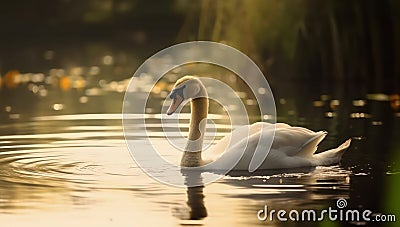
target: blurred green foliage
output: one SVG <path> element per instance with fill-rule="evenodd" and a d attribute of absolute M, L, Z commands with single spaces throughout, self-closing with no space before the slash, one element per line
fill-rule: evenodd
<path fill-rule="evenodd" d="M 100 41 L 115 43 L 120 46 L 130 46 L 133 42 L 149 46 L 148 50 L 154 51 L 156 46 L 164 47 L 179 42 L 191 40 L 210 40 L 229 44 L 249 55 L 273 78 L 288 78 L 330 83 L 337 81 L 360 82 L 363 92 L 379 92 L 398 93 L 400 88 L 400 59 L 400 3 L 396 0 L 375 1 L 371 0 L 249 0 L 232 0 L 228 1 L 216 0 L 153 0 L 149 1 L 137 0 L 45 0 L 37 1 L 18 0 L 1 2 L 0 11 L 0 24 L 2 28 L 0 47 L 33 45 L 50 41 L 56 46 L 69 40 L 93 42 Z"/>
<path fill-rule="evenodd" d="M 394 0 L 372 1 L 362 1 L 328 0 L 324 1 L 312 0 L 271 0 L 265 1 L 259 0 L 239 1 L 241 0 L 223 1 L 202 0 L 199 6 L 199 21 L 197 26 L 190 24 L 185 27 L 198 27 L 197 39 L 203 39 L 224 42 L 236 47 L 249 54 L 275 76 L 312 80 L 316 79 L 319 84 L 323 79 L 329 83 L 346 80 L 348 82 L 361 81 L 367 85 L 360 88 L 365 92 L 399 92 L 400 65 L 395 63 L 400 61 L 399 2 Z"/>

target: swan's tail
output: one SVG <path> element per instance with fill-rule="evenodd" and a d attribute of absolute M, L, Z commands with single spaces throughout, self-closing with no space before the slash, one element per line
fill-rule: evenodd
<path fill-rule="evenodd" d="M 314 164 L 319 165 L 330 165 L 338 163 L 341 159 L 341 158 L 344 153 L 348 148 L 350 146 L 351 140 L 352 139 L 349 139 L 346 141 L 338 147 L 333 149 L 322 152 L 314 155 L 313 157 L 316 163 Z"/>

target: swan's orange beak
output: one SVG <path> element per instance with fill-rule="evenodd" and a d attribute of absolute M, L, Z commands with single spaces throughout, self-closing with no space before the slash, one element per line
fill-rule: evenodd
<path fill-rule="evenodd" d="M 170 97 L 173 99 L 171 104 L 167 112 L 167 115 L 172 115 L 180 105 L 183 101 L 183 99 L 179 94 L 175 94 L 174 97 Z"/>

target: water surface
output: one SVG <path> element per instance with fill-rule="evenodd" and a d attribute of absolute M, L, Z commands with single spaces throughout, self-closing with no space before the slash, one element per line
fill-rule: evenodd
<path fill-rule="evenodd" d="M 385 195 L 390 190 L 387 186 L 393 178 L 398 178 L 397 163 L 376 157 L 384 157 L 383 153 L 395 148 L 388 145 L 382 147 L 379 134 L 385 125 L 369 126 L 366 135 L 361 126 L 351 130 L 360 130 L 360 134 L 347 134 L 353 138 L 353 143 L 340 165 L 296 170 L 265 171 L 250 175 L 246 173 L 235 172 L 214 183 L 202 187 L 187 189 L 164 185 L 150 178 L 140 170 L 131 157 L 124 140 L 121 124 L 121 114 L 73 114 L 46 116 L 33 116 L 26 120 L 9 121 L 1 126 L 0 179 L 0 221 L 15 226 L 71 226 L 71 224 L 105 226 L 156 226 L 199 225 L 211 226 L 222 225 L 242 226 L 257 225 L 284 225 L 277 221 L 260 222 L 257 218 L 257 212 L 266 205 L 272 209 L 324 209 L 330 206 L 335 207 L 336 200 L 340 198 L 347 199 L 349 207 L 367 207 L 378 212 L 383 212 Z M 160 119 L 155 115 L 148 115 L 147 120 L 155 122 L 149 126 L 149 136 L 157 143 L 167 143 L 161 132 Z M 322 146 L 328 147 L 332 144 L 339 144 L 343 136 L 338 134 L 337 128 Z M 331 124 L 335 119 L 319 118 L 320 126 Z M 302 123 L 311 127 L 317 123 L 305 118 Z M 219 128 L 228 128 L 227 123 L 215 121 Z M 179 153 L 171 151 L 172 158 L 179 160 Z M 393 121 L 398 124 L 399 118 L 393 117 Z M 131 135 L 139 140 L 142 135 Z M 296 223 L 301 226 L 308 223 Z"/>

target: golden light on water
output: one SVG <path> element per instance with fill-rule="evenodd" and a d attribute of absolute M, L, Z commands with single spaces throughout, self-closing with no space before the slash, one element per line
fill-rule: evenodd
<path fill-rule="evenodd" d="M 62 76 L 60 79 L 59 85 L 61 89 L 61 90 L 66 91 L 70 90 L 71 88 L 71 81 L 69 77 L 67 76 Z"/>
<path fill-rule="evenodd" d="M 112 56 L 108 55 L 107 55 L 103 57 L 102 61 L 104 65 L 112 65 L 114 62 L 114 60 Z"/>
<path fill-rule="evenodd" d="M 59 111 L 64 109 L 64 105 L 62 104 L 57 103 L 53 105 L 53 109 L 56 111 Z"/>
<path fill-rule="evenodd" d="M 393 94 L 389 96 L 390 106 L 391 104 L 392 109 L 397 110 L 399 110 L 400 108 L 400 95 L 398 94 Z"/>
<path fill-rule="evenodd" d="M 19 83 L 20 72 L 16 70 L 11 70 L 6 73 L 4 78 L 4 82 L 7 87 L 11 89 L 18 87 Z"/>

